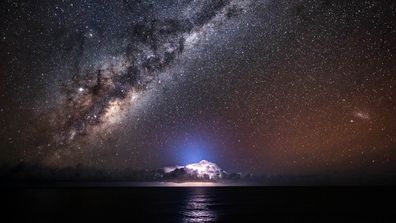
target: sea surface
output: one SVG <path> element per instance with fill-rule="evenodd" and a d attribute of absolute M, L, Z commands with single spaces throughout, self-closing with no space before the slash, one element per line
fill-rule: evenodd
<path fill-rule="evenodd" d="M 170 186 L 137 186 L 111 187 L 107 186 L 95 187 L 91 185 L 85 187 L 76 187 L 72 186 L 62 187 L 12 187 L 2 188 L 2 203 L 7 205 L 1 209 L 3 219 L 9 214 L 14 221 L 23 220 L 27 222 L 395 222 L 395 201 L 394 188 L 388 187 L 257 187 L 193 185 L 176 187 Z"/>

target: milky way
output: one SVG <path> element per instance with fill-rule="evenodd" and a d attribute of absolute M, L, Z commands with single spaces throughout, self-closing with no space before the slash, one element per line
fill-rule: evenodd
<path fill-rule="evenodd" d="M 244 0 L 116 1 L 43 1 L 39 4 L 10 0 L 1 2 L 1 46 L 0 79 L 1 149 L 1 161 L 6 164 L 30 163 L 51 167 L 83 166 L 111 168 L 154 168 L 167 165 L 180 165 L 205 159 L 215 162 L 226 169 L 275 174 L 283 173 L 295 174 L 347 172 L 352 173 L 371 172 L 378 173 L 393 172 L 395 168 L 396 114 L 395 4 L 381 1 L 348 1 L 332 2 L 323 0 L 301 1 Z"/>
<path fill-rule="evenodd" d="M 116 119 L 120 112 L 125 107 L 133 106 L 133 102 L 148 86 L 152 81 L 158 81 L 160 73 L 169 67 L 184 50 L 186 43 L 188 44 L 204 32 L 207 26 L 218 20 L 222 20 L 235 15 L 243 10 L 241 3 L 237 4 L 227 1 L 203 1 L 201 2 L 194 2 L 186 5 L 186 16 L 181 15 L 174 18 L 160 18 L 152 17 L 144 18 L 131 28 L 126 45 L 126 51 L 119 56 L 108 59 L 98 68 L 90 68 L 79 70 L 73 76 L 71 84 L 66 87 L 65 106 L 61 111 L 56 111 L 57 115 L 61 122 L 62 136 L 61 141 L 73 141 L 75 137 L 88 135 L 89 133 L 94 132 L 93 128 L 97 127 L 101 128 Z M 89 37 L 94 36 L 90 32 Z"/>

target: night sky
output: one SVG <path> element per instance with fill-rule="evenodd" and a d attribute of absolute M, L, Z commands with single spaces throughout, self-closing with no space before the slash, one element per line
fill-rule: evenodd
<path fill-rule="evenodd" d="M 168 165 L 182 165 L 204 159 L 214 162 L 226 170 L 270 174 L 288 174 L 371 173 L 375 174 L 396 173 L 396 1 L 260 0 L 83 0 L 79 1 L 57 0 L 30 1 L 4 0 L 0 4 L 0 164 L 32 163 L 49 168 L 61 168 L 81 164 L 95 168 L 121 169 L 128 168 L 158 168 Z"/>

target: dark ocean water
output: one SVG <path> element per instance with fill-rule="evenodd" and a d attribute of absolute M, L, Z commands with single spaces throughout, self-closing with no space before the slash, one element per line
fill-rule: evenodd
<path fill-rule="evenodd" d="M 2 203 L 7 205 L 2 210 L 3 217 L 8 214 L 15 220 L 26 220 L 30 222 L 275 222 L 395 222 L 395 201 L 394 188 L 388 187 L 379 188 L 375 187 L 333 187 L 329 188 L 323 187 L 116 187 L 93 187 L 77 188 L 73 187 L 63 188 L 58 187 L 46 188 L 37 187 L 33 188 L 3 188 Z M 10 214 L 16 211 L 17 214 Z"/>

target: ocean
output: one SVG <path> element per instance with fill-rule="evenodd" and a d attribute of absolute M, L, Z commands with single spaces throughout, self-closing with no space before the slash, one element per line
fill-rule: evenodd
<path fill-rule="evenodd" d="M 111 187 L 107 186 L 97 187 L 35 187 L 2 188 L 2 203 L 7 205 L 2 209 L 3 217 L 9 215 L 15 220 L 22 220 L 30 222 L 275 222 L 337 222 L 396 222 L 394 206 L 395 199 L 393 187 L 375 187 L 230 187 L 226 186 L 214 187 L 209 186 L 181 187 Z"/>

